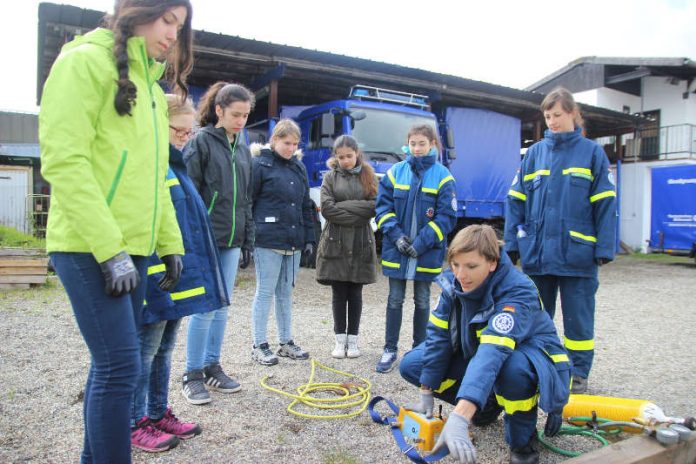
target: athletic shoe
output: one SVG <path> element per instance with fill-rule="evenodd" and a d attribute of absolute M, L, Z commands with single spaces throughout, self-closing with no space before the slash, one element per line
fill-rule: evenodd
<path fill-rule="evenodd" d="M 226 375 L 219 363 L 215 363 L 204 368 L 205 383 L 210 389 L 225 393 L 231 393 L 241 391 L 241 385 L 230 377 Z"/>
<path fill-rule="evenodd" d="M 346 356 L 349 358 L 355 358 L 360 356 L 360 351 L 358 347 L 358 335 L 350 335 L 350 333 L 347 337 L 347 345 Z"/>
<path fill-rule="evenodd" d="M 278 356 L 286 357 L 297 360 L 305 360 L 309 358 L 309 353 L 303 350 L 291 340 L 285 344 L 281 344 L 277 352 Z"/>
<path fill-rule="evenodd" d="M 199 405 L 211 402 L 211 398 L 204 384 L 205 377 L 202 369 L 197 369 L 186 373 L 183 375 L 182 388 L 182 394 L 190 404 Z"/>
<path fill-rule="evenodd" d="M 268 343 L 261 343 L 258 347 L 254 346 L 252 353 L 252 359 L 260 364 L 268 366 L 274 365 L 278 364 L 279 361 L 275 354 L 271 351 Z"/>
<path fill-rule="evenodd" d="M 157 421 L 152 421 L 151 425 L 159 430 L 176 436 L 181 439 L 188 439 L 200 434 L 201 430 L 200 426 L 192 422 L 184 422 L 178 419 L 172 412 L 171 408 L 167 408 L 163 417 Z"/>
<path fill-rule="evenodd" d="M 346 357 L 346 352 L 347 334 L 335 334 L 335 346 L 331 354 L 332 357 L 339 359 Z"/>
<path fill-rule="evenodd" d="M 179 444 L 179 437 L 162 431 L 154 427 L 148 417 L 144 417 L 137 423 L 135 428 L 131 430 L 131 442 L 132 446 L 143 450 L 147 452 L 160 452 L 167 451 L 175 447 Z"/>
<path fill-rule="evenodd" d="M 392 371 L 396 365 L 397 357 L 397 352 L 385 349 L 381 358 L 376 367 L 376 372 L 381 373 L 387 373 Z"/>

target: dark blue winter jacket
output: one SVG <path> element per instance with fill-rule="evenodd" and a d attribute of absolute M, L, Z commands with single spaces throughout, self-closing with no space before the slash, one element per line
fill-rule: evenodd
<path fill-rule="evenodd" d="M 175 210 L 185 249 L 181 279 L 171 293 L 160 290 L 157 284 L 164 274 L 165 266 L 155 253 L 149 258 L 146 301 L 143 311 L 143 324 L 149 324 L 162 320 L 173 320 L 196 313 L 203 313 L 218 309 L 229 304 L 217 247 L 212 227 L 205 205 L 188 175 L 181 152 L 170 145 L 169 168 L 166 180 Z"/>
<path fill-rule="evenodd" d="M 596 143 L 582 136 L 581 129 L 577 128 L 574 132 L 554 133 L 547 129 L 544 139 L 529 148 L 509 192 L 506 205 L 505 240 L 507 251 L 519 251 L 523 270 L 529 275 L 549 275 L 591 277 L 597 274 L 597 259 L 613 260 L 616 241 L 616 195 L 613 177 L 609 169 L 609 162 L 602 148 Z"/>
<path fill-rule="evenodd" d="M 392 166 L 380 181 L 376 205 L 376 222 L 384 237 L 382 245 L 382 262 L 383 274 L 388 277 L 410 280 L 432 281 L 442 270 L 442 265 L 447 247 L 447 236 L 456 224 L 456 192 L 454 178 L 447 169 L 437 161 L 437 151 L 433 149 L 426 157 L 416 157 L 410 154 L 407 159 Z M 403 235 L 410 237 L 418 255 L 417 259 L 401 254 L 394 243 Z"/>
<path fill-rule="evenodd" d="M 252 146 L 253 206 L 253 216 L 256 230 L 255 243 L 256 247 L 284 250 L 302 250 L 306 243 L 316 243 L 313 224 L 313 209 L 309 194 L 308 178 L 305 167 L 296 154 L 289 159 L 285 159 L 270 149 Z"/>
<path fill-rule="evenodd" d="M 452 355 L 460 349 L 464 359 L 470 360 L 456 398 L 471 401 L 481 410 L 484 406 L 505 361 L 514 350 L 521 351 L 528 357 L 539 377 L 539 397 L 528 400 L 536 402 L 547 412 L 560 412 L 568 399 L 570 383 L 570 361 L 567 353 L 560 341 L 553 322 L 547 313 L 542 309 L 537 290 L 531 279 L 514 267 L 505 253 L 501 249 L 501 258 L 496 269 L 477 289 L 465 293 L 450 270 L 443 272 L 436 280 L 443 290 L 437 306 L 430 314 L 420 383 L 436 389 L 443 383 Z"/>

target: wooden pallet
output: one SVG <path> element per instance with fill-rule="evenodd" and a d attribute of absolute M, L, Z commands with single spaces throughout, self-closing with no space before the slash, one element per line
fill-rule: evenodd
<path fill-rule="evenodd" d="M 28 288 L 32 285 L 42 285 L 46 282 L 48 259 L 44 250 L 38 249 L 12 248 L 0 248 L 0 288 Z"/>

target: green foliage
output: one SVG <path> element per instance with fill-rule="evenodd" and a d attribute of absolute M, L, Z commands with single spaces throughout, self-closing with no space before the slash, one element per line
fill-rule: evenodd
<path fill-rule="evenodd" d="M 18 231 L 16 229 L 0 225 L 0 247 L 11 247 L 36 248 L 45 249 L 45 240 L 28 235 Z"/>
<path fill-rule="evenodd" d="M 684 263 L 693 260 L 687 256 L 672 255 L 660 253 L 635 253 L 630 255 L 621 255 L 618 259 L 625 259 L 634 260 L 655 262 L 672 263 Z"/>
<path fill-rule="evenodd" d="M 336 450 L 323 454 L 322 459 L 323 464 L 357 464 L 360 462 L 358 460 L 345 451 L 341 450 Z"/>

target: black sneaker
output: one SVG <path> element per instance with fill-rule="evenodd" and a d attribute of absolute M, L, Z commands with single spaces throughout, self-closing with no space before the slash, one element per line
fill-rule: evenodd
<path fill-rule="evenodd" d="M 241 390 L 241 385 L 230 377 L 226 375 L 219 363 L 215 363 L 204 368 L 205 383 L 210 389 L 225 393 L 233 393 Z"/>
<path fill-rule="evenodd" d="M 182 394 L 190 404 L 199 405 L 211 402 L 211 398 L 205 386 L 204 381 L 205 378 L 203 370 L 197 369 L 186 373 L 183 375 L 182 384 Z"/>
<path fill-rule="evenodd" d="M 520 448 L 511 449 L 510 454 L 510 464 L 538 464 L 540 455 L 538 448 L 538 443 L 536 431 L 529 440 L 528 444 Z"/>
<path fill-rule="evenodd" d="M 486 426 L 495 422 L 496 422 L 503 409 L 503 407 L 498 404 L 495 394 L 492 394 L 488 397 L 487 402 L 482 410 L 475 413 L 471 421 L 473 425 L 480 427 Z"/>

